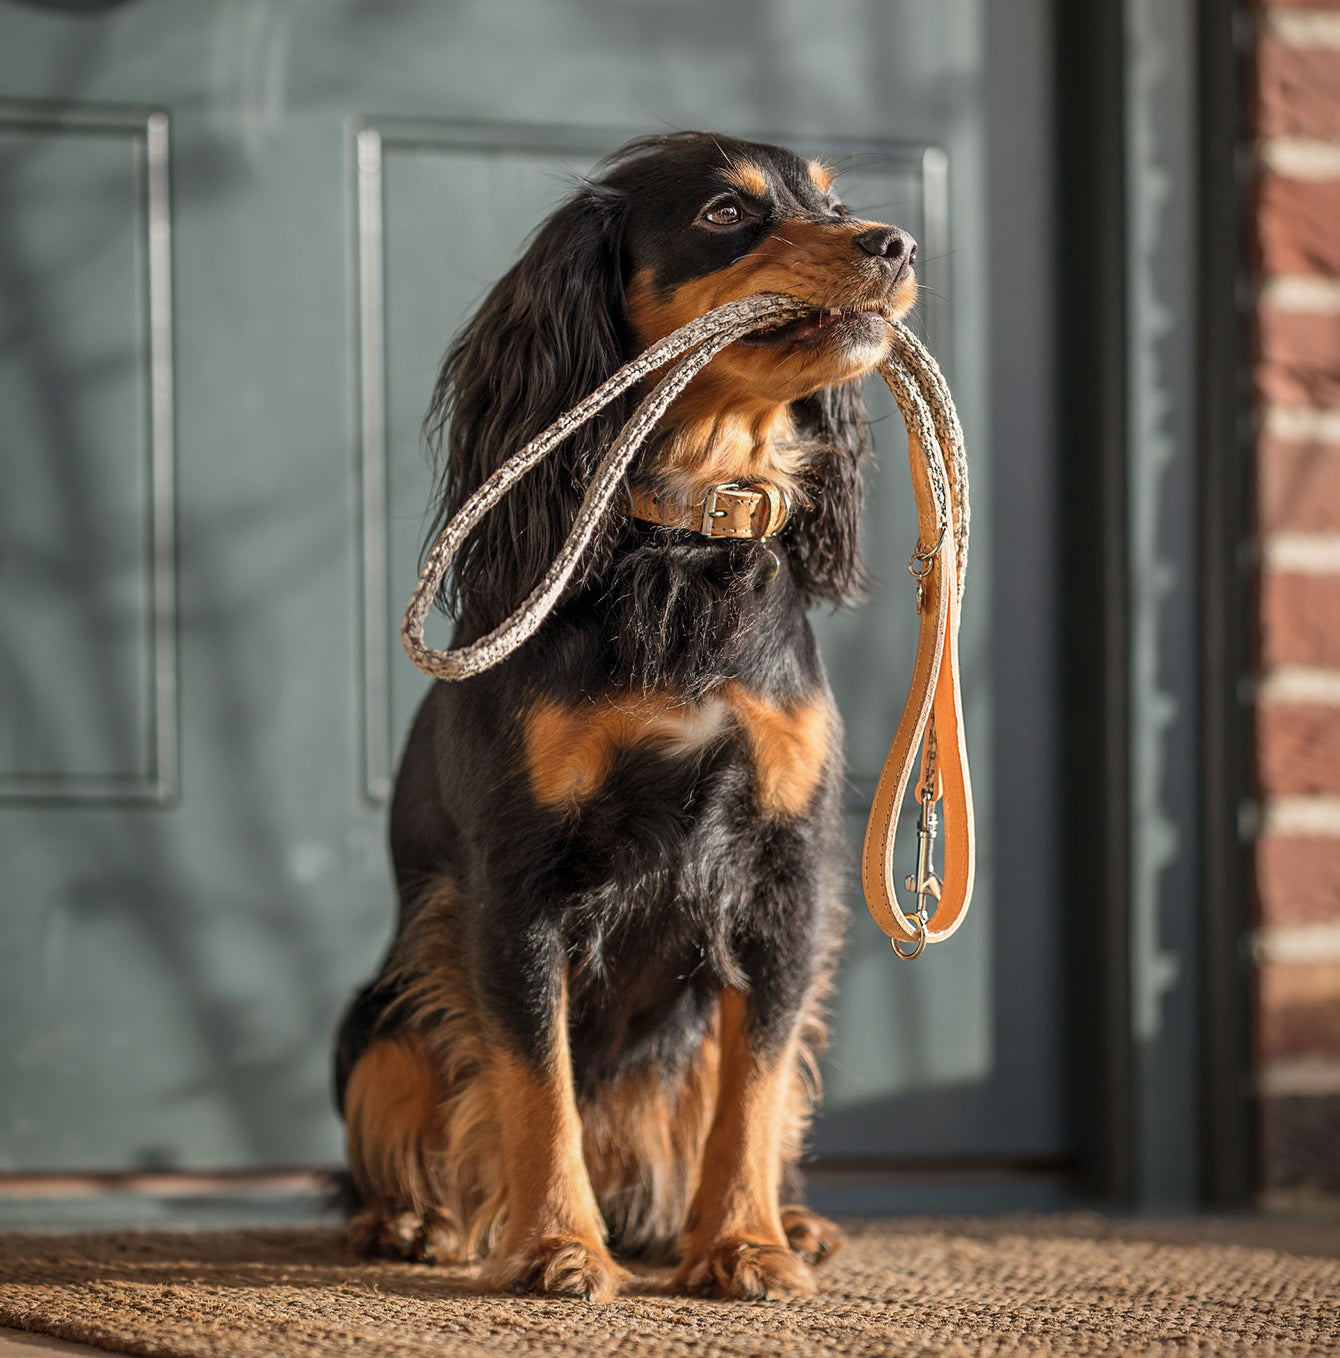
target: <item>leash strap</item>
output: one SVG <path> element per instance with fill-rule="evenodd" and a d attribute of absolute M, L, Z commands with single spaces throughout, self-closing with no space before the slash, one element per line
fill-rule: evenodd
<path fill-rule="evenodd" d="M 656 342 L 508 460 L 477 489 L 442 530 L 428 555 L 402 621 L 401 638 L 410 660 L 425 673 L 448 682 L 466 679 L 500 663 L 535 632 L 559 599 L 644 441 L 674 399 L 717 353 L 747 333 L 809 314 L 814 308 L 782 295 L 761 295 L 721 306 Z M 975 863 L 972 798 L 963 732 L 957 642 L 969 527 L 966 456 L 959 421 L 942 375 L 927 351 L 907 328 L 895 323 L 892 359 L 879 368 L 909 431 L 909 461 L 918 513 L 919 542 L 908 566 L 917 580 L 918 642 L 908 698 L 876 789 L 865 838 L 861 873 L 868 909 L 899 957 L 910 960 L 957 930 L 971 902 Z M 437 651 L 424 644 L 423 628 L 448 567 L 470 531 L 525 473 L 566 437 L 629 387 L 677 359 L 635 411 L 598 465 L 564 545 L 541 581 L 514 613 L 486 635 L 462 647 Z M 919 746 L 922 750 L 918 865 L 904 883 L 919 903 L 910 918 L 898 906 L 893 864 L 897 819 Z M 943 881 L 933 871 L 931 848 L 937 829 L 935 805 L 943 799 L 947 826 Z M 915 945 L 911 953 L 900 950 L 899 941 Z"/>
<path fill-rule="evenodd" d="M 907 701 L 878 782 L 864 840 L 861 879 L 870 915 L 892 941 L 895 954 L 908 961 L 918 956 L 927 944 L 944 940 L 958 928 L 970 904 L 975 874 L 975 844 L 971 787 L 964 739 L 958 657 L 959 612 L 967 545 L 967 481 L 961 429 L 951 402 L 942 397 L 943 380 L 929 355 L 911 333 L 901 329 L 895 344 L 895 360 L 880 370 L 898 405 L 909 433 L 909 461 L 918 513 L 918 547 L 908 565 L 917 581 L 919 625 L 917 646 Z M 920 745 L 921 752 L 918 870 L 903 883 L 918 899 L 911 918 L 898 907 L 894 861 L 897 820 Z M 943 799 L 946 823 L 944 879 L 934 874 L 930 850 L 937 830 L 936 803 Z M 903 952 L 899 942 L 914 944 L 912 952 Z"/>

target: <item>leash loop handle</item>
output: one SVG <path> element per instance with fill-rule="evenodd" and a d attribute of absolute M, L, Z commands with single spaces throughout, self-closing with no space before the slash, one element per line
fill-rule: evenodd
<path fill-rule="evenodd" d="M 920 956 L 926 944 L 944 940 L 959 927 L 971 901 L 975 871 L 975 839 L 958 670 L 959 607 L 967 542 L 967 480 L 961 428 L 937 367 L 914 336 L 898 326 L 892 360 L 879 369 L 896 400 L 909 434 L 909 461 L 918 513 L 918 548 L 908 564 L 918 590 L 918 641 L 907 701 L 878 782 L 866 832 L 862 858 L 862 882 L 869 912 L 905 961 Z M 917 899 L 910 916 L 900 909 L 893 863 L 897 823 L 919 745 L 922 749 L 917 871 L 902 884 Z M 944 800 L 945 864 L 942 877 L 933 873 L 932 850 L 937 828 L 934 806 Z M 915 945 L 908 953 L 899 943 Z M 919 544 L 935 542 L 929 551 Z"/>

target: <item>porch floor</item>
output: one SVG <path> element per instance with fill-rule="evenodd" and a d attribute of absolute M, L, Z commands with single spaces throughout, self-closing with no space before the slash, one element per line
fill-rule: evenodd
<path fill-rule="evenodd" d="M 1340 1221 L 1258 1217 L 1115 1221 L 1089 1215 L 849 1221 L 851 1244 L 821 1271 L 818 1295 L 795 1303 L 749 1304 L 696 1301 L 666 1292 L 666 1272 L 641 1268 L 627 1294 L 605 1306 L 502 1296 L 482 1291 L 470 1270 L 355 1261 L 331 1227 L 244 1229 L 203 1232 L 125 1231 L 75 1235 L 0 1235 L 0 1323 L 0 1358 L 32 1358 L 38 1352 L 90 1353 L 85 1341 L 103 1349 L 172 1355 L 264 1354 L 284 1358 L 343 1353 L 356 1342 L 405 1355 L 553 1355 L 558 1358 L 602 1358 L 603 1354 L 750 1355 L 776 1352 L 911 1355 L 1162 1353 L 1340 1354 Z"/>

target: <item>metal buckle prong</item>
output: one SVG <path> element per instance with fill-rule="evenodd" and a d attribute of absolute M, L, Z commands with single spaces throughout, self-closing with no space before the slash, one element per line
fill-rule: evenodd
<path fill-rule="evenodd" d="M 699 530 L 702 535 L 710 537 L 714 536 L 712 529 L 714 520 L 727 516 L 728 511 L 723 509 L 717 510 L 717 498 L 720 491 L 742 489 L 736 482 L 718 484 L 712 487 L 706 495 Z"/>
<path fill-rule="evenodd" d="M 713 520 L 724 516 L 725 511 L 718 511 L 716 507 L 717 496 L 720 486 L 712 486 L 705 497 L 703 512 L 699 530 L 702 535 L 712 537 Z"/>

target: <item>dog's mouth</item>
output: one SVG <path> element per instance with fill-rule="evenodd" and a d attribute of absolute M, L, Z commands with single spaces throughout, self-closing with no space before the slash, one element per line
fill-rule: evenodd
<path fill-rule="evenodd" d="M 852 340 L 875 338 L 888 323 L 885 314 L 877 305 L 844 310 L 824 309 L 816 311 L 789 322 L 756 331 L 742 338 L 739 343 L 746 346 L 764 348 L 814 344 L 831 339 Z"/>

